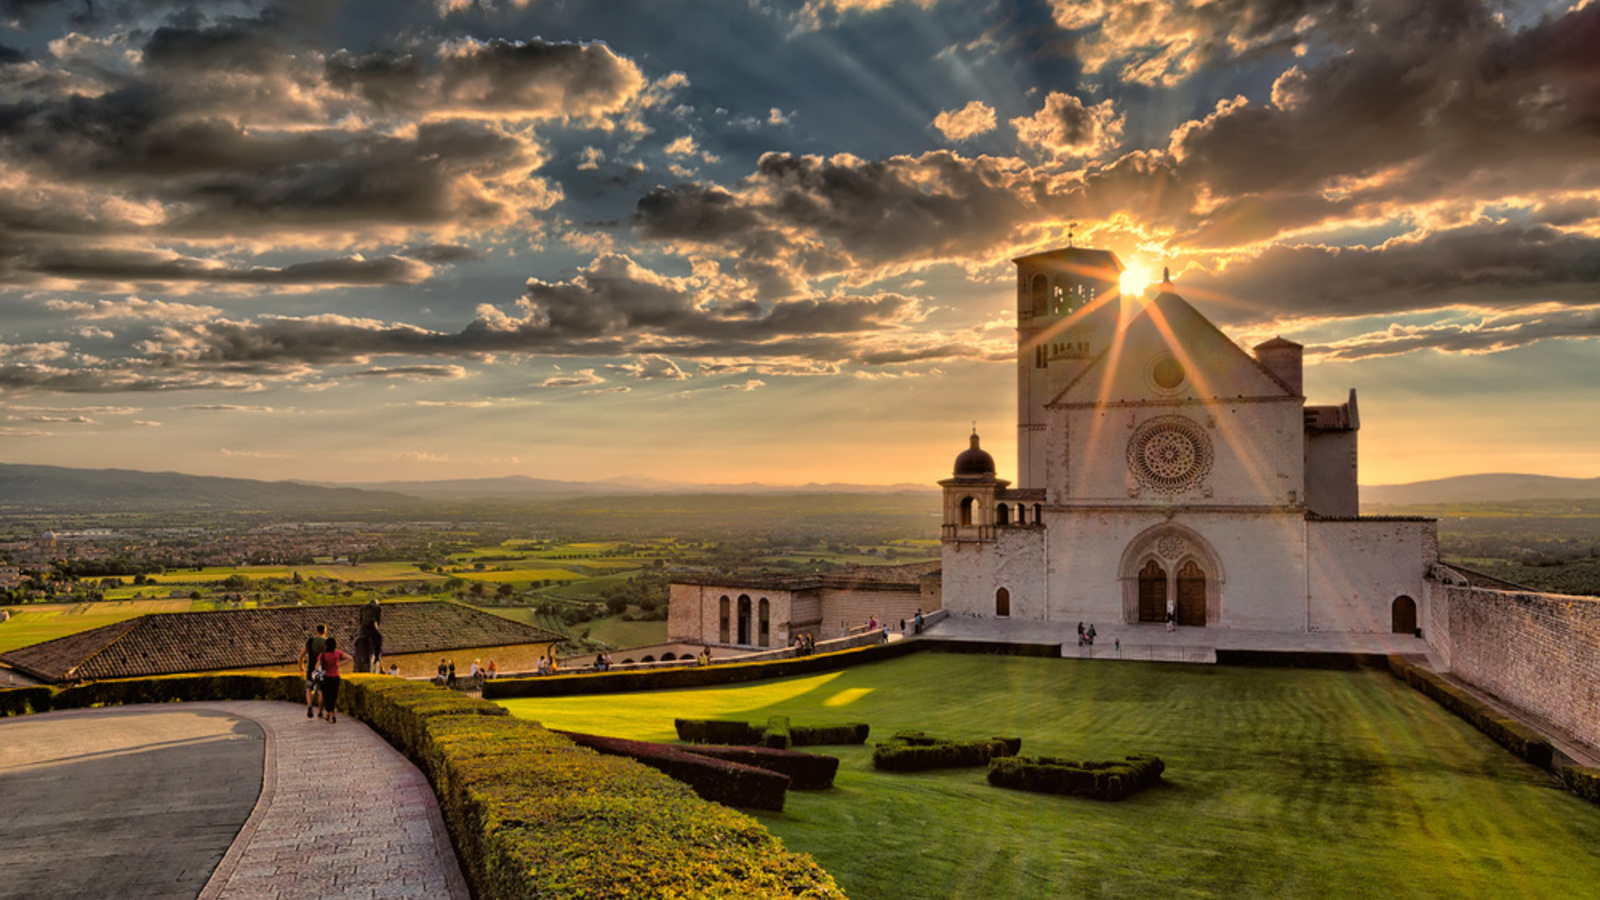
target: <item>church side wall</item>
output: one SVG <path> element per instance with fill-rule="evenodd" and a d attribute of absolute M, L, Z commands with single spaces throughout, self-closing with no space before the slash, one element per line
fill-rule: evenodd
<path fill-rule="evenodd" d="M 850 628 L 867 625 L 872 617 L 876 617 L 880 625 L 887 622 L 892 630 L 898 630 L 900 620 L 910 620 L 921 606 L 921 591 L 914 586 L 901 590 L 862 590 L 826 588 L 822 591 L 823 612 L 820 639 L 830 639 L 847 635 Z"/>
<path fill-rule="evenodd" d="M 1305 505 L 1319 515 L 1327 516 L 1354 517 L 1359 515 L 1359 501 L 1357 461 L 1357 432 L 1353 431 L 1307 433 L 1305 448 Z"/>
<path fill-rule="evenodd" d="M 1306 523 L 1309 603 L 1309 631 L 1369 633 L 1391 633 L 1393 602 L 1401 596 L 1408 596 L 1416 603 L 1418 625 L 1427 619 L 1424 575 L 1437 559 L 1436 524 L 1432 521 L 1404 521 L 1373 519 L 1356 521 L 1310 521 Z"/>
<path fill-rule="evenodd" d="M 942 607 L 957 616 L 993 617 L 996 612 L 996 589 L 1005 588 L 1009 595 L 1010 618 L 1046 620 L 1043 552 L 1046 530 L 1037 526 L 997 527 L 994 542 L 965 542 L 946 544 L 943 552 L 940 590 Z"/>
<path fill-rule="evenodd" d="M 1499 591 L 1467 587 L 1450 587 L 1430 581 L 1430 599 L 1425 636 L 1453 675 L 1515 706 L 1556 724 L 1592 747 L 1600 748 L 1600 625 L 1600 600 L 1590 597 Z"/>

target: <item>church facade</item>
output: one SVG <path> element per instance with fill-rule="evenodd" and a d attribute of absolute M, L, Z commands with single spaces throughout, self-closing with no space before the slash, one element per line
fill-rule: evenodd
<path fill-rule="evenodd" d="M 1122 263 L 1109 251 L 1069 248 L 1017 258 L 1017 482 L 1002 480 L 975 432 L 943 487 L 941 600 L 949 615 L 1037 620 L 1143 623 L 1264 631 L 1413 632 L 1425 618 L 1425 580 L 1437 557 L 1436 524 L 1428 518 L 1361 517 L 1358 510 L 1357 445 L 1360 418 L 1354 391 L 1337 405 L 1308 405 L 1302 388 L 1302 346 L 1277 338 L 1247 351 L 1235 344 L 1165 282 L 1153 300 L 1124 302 L 1117 287 Z"/>

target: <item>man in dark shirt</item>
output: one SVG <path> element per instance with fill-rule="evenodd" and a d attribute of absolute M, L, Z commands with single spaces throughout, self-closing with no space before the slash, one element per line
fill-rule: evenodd
<path fill-rule="evenodd" d="M 315 627 L 315 635 L 308 637 L 299 657 L 299 662 L 303 665 L 306 677 L 307 718 L 312 717 L 316 694 L 320 686 L 313 677 L 317 666 L 317 661 L 326 648 L 327 639 L 326 635 L 327 625 L 318 623 Z"/>

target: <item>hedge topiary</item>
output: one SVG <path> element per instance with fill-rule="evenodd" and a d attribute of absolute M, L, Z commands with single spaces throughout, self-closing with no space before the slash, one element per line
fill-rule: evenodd
<path fill-rule="evenodd" d="M 680 740 L 692 743 L 698 743 L 740 746 L 756 746 L 762 743 L 763 730 L 743 721 L 706 719 L 679 719 L 674 720 L 675 728 Z"/>
<path fill-rule="evenodd" d="M 788 750 L 791 744 L 789 717 L 774 715 L 769 718 L 760 744 L 767 749 Z"/>
<path fill-rule="evenodd" d="M 703 799 L 731 806 L 782 812 L 786 792 L 791 781 L 788 776 L 777 771 L 735 761 L 695 754 L 671 745 L 564 731 L 555 731 L 580 745 L 606 755 L 627 757 L 657 770 L 689 786 Z"/>
<path fill-rule="evenodd" d="M 1593 803 L 1600 803 L 1600 769 L 1583 766 L 1563 766 L 1558 773 L 1569 789 L 1579 796 Z"/>
<path fill-rule="evenodd" d="M 687 753 L 735 762 L 781 773 L 789 777 L 791 789 L 831 789 L 839 764 L 839 758 L 826 755 L 789 750 L 779 750 L 762 747 L 742 747 L 707 745 L 681 745 L 676 748 Z"/>
<path fill-rule="evenodd" d="M 1433 672 L 1415 665 L 1398 656 L 1390 656 L 1390 672 L 1444 707 L 1472 724 L 1491 739 L 1525 760 L 1541 768 L 1551 769 L 1554 749 L 1546 738 L 1536 730 L 1514 719 L 1499 714 L 1477 697 Z"/>
<path fill-rule="evenodd" d="M 869 725 L 864 723 L 850 723 L 846 724 L 802 726 L 790 726 L 791 747 L 815 746 L 865 744 L 870 731 Z"/>
<path fill-rule="evenodd" d="M 1061 794 L 1113 801 L 1119 801 L 1158 782 L 1164 769 L 1163 761 L 1151 754 L 1136 754 L 1119 761 L 1090 762 L 1048 757 L 1007 757 L 994 759 L 989 763 L 988 780 L 992 785 L 1042 793 Z"/>
<path fill-rule="evenodd" d="M 943 768 L 977 767 L 989 764 L 991 759 L 1013 755 L 1020 749 L 1021 738 L 993 738 L 979 741 L 957 742 L 929 737 L 921 732 L 908 731 L 895 734 L 889 741 L 877 744 L 873 756 L 873 767 L 884 771 L 907 772 Z"/>

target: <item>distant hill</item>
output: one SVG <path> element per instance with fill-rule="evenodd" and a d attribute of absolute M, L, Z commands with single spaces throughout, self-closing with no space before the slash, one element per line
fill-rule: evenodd
<path fill-rule="evenodd" d="M 278 482 L 116 469 L 97 470 L 35 465 L 0 464 L 0 514 L 50 513 L 96 513 L 129 511 L 310 512 L 404 511 L 425 506 L 422 500 L 397 493 L 323 487 L 292 482 Z"/>
<path fill-rule="evenodd" d="M 1600 499 L 1600 478 L 1579 479 L 1523 474 L 1505 474 L 1497 473 L 1461 476 L 1394 485 L 1364 485 L 1359 488 L 1362 505 L 1406 505 L 1481 502 L 1509 502 L 1551 499 Z"/>
<path fill-rule="evenodd" d="M 898 493 L 912 491 L 937 492 L 934 484 L 859 485 L 838 483 L 780 486 L 751 482 L 735 484 L 703 484 L 624 476 L 595 481 L 566 481 L 517 476 L 425 481 L 394 481 L 359 483 L 317 483 L 322 486 L 402 493 L 435 500 L 495 499 L 552 500 L 588 496 L 634 496 L 644 494 L 725 494 L 850 493 Z"/>

